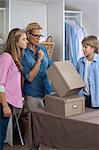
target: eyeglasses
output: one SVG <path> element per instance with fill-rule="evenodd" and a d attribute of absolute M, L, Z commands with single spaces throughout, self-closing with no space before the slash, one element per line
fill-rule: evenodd
<path fill-rule="evenodd" d="M 42 35 L 41 35 L 30 33 L 30 34 L 36 38 L 40 38 L 44 36 Z"/>

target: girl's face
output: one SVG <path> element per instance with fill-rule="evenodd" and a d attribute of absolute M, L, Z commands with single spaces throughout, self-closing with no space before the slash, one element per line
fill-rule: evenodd
<path fill-rule="evenodd" d="M 28 40 L 27 42 L 27 37 L 25 33 L 23 33 L 20 37 L 18 41 L 18 46 L 23 49 L 25 49 L 27 46 Z"/>
<path fill-rule="evenodd" d="M 86 57 L 88 57 L 94 54 L 95 50 L 95 48 L 89 45 L 87 45 L 83 44 L 82 47 L 83 45 L 82 49 L 83 47 L 83 52 Z"/>

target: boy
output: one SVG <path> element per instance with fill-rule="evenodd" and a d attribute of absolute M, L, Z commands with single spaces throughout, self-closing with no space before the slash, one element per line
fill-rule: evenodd
<path fill-rule="evenodd" d="M 86 107 L 99 108 L 99 55 L 96 53 L 98 53 L 98 49 L 99 45 L 98 40 L 96 36 L 90 35 L 92 36 L 89 36 L 85 37 L 82 41 L 82 45 L 83 49 L 84 57 L 83 57 L 78 60 L 77 66 L 77 70 L 81 77 L 84 81 L 85 83 L 85 87 L 82 91 L 82 95 L 86 96 L 85 97 L 85 105 Z"/>

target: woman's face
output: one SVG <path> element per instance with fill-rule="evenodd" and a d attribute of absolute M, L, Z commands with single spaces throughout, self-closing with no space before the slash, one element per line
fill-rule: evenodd
<path fill-rule="evenodd" d="M 29 33 L 29 39 L 32 44 L 37 45 L 38 45 L 39 41 L 42 36 L 41 31 L 43 30 L 40 29 L 36 29 L 32 31 Z"/>
<path fill-rule="evenodd" d="M 20 37 L 18 41 L 18 46 L 23 49 L 25 49 L 27 46 L 28 40 L 27 42 L 27 37 L 25 33 L 23 33 Z"/>

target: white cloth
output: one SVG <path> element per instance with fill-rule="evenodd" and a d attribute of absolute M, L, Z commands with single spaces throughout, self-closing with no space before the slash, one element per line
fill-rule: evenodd
<path fill-rule="evenodd" d="M 88 75 L 89 77 L 88 71 L 89 65 L 90 65 L 92 61 L 88 61 L 86 58 L 85 71 L 84 77 L 85 85 L 86 85 L 84 89 L 84 94 L 86 95 L 90 95 L 89 85 L 88 80 Z"/>

